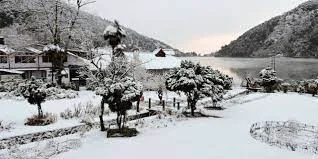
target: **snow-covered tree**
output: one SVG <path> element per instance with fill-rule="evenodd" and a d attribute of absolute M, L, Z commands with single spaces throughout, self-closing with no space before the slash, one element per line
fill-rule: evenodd
<path fill-rule="evenodd" d="M 108 41 L 109 45 L 111 46 L 114 51 L 116 47 L 120 46 L 119 44 L 121 43 L 123 38 L 126 37 L 126 31 L 119 25 L 118 21 L 115 20 L 114 23 L 114 25 L 110 25 L 105 29 L 104 34 L 104 39 Z"/>
<path fill-rule="evenodd" d="M 25 85 L 21 86 L 20 87 L 21 91 L 23 95 L 28 101 L 29 103 L 33 105 L 37 105 L 38 111 L 38 118 L 44 118 L 43 113 L 41 105 L 45 100 L 46 96 L 45 88 L 42 87 L 44 83 L 40 80 L 35 79 L 35 77 L 32 77 L 30 81 L 28 81 Z"/>
<path fill-rule="evenodd" d="M 126 119 L 126 111 L 132 108 L 132 103 L 138 101 L 142 95 L 143 89 L 141 82 L 136 81 L 132 73 L 131 73 L 134 68 L 134 66 L 129 63 L 125 57 L 116 57 L 107 67 L 103 69 L 99 69 L 99 71 L 94 74 L 89 75 L 92 80 L 98 85 L 96 89 L 96 93 L 102 97 L 101 108 L 103 112 L 104 108 L 104 103 L 108 104 L 110 110 L 117 113 L 117 120 L 118 128 L 122 130 L 124 126 Z M 104 131 L 105 129 L 103 126 L 103 114 L 101 114 L 100 117 L 101 126 L 101 130 Z"/>
<path fill-rule="evenodd" d="M 92 60 L 92 64 L 96 67 L 96 71 L 85 70 L 80 74 L 87 76 L 90 80 L 90 82 L 95 84 L 96 90 L 96 94 L 102 96 L 101 107 L 100 123 L 101 127 L 101 131 L 105 131 L 103 119 L 103 114 L 105 107 L 105 103 L 109 105 L 110 110 L 117 113 L 117 119 L 118 129 L 123 130 L 126 119 L 126 111 L 132 108 L 132 103 L 138 101 L 142 95 L 143 88 L 141 83 L 136 81 L 132 73 L 136 66 L 128 62 L 126 58 L 123 53 L 123 49 L 121 46 L 121 42 L 125 32 L 120 26 L 116 20 L 113 25 L 109 26 L 105 29 L 104 36 L 111 46 L 113 50 L 113 54 L 111 56 L 111 60 L 106 67 L 98 63 L 100 60 L 104 60 L 102 54 L 97 61 Z"/>
<path fill-rule="evenodd" d="M 113 78 L 107 78 L 107 77 L 102 81 L 104 81 L 104 85 L 103 86 L 98 88 L 96 93 L 104 97 L 103 98 L 103 99 L 105 103 L 107 103 L 111 111 L 117 113 L 117 124 L 119 129 L 122 130 L 124 127 L 126 119 L 126 111 L 132 108 L 132 103 L 138 101 L 142 95 L 142 85 L 141 83 L 136 81 L 131 74 L 127 73 L 126 75 L 122 74 L 123 75 L 125 75 L 121 78 L 116 78 L 114 81 Z"/>
<path fill-rule="evenodd" d="M 216 101 L 221 100 L 224 93 L 225 89 L 230 89 L 231 85 L 231 78 L 219 72 L 214 70 L 210 67 L 201 66 L 199 63 L 195 64 L 190 61 L 181 61 L 181 67 L 173 69 L 168 75 L 166 81 L 166 88 L 171 91 L 179 91 L 184 93 L 187 97 L 188 104 L 191 109 L 191 114 L 194 115 L 194 111 L 196 108 L 196 103 L 201 99 L 205 97 L 212 97 Z"/>
<path fill-rule="evenodd" d="M 278 89 L 279 85 L 282 81 L 281 79 L 277 77 L 276 72 L 273 68 L 269 67 L 266 68 L 260 71 L 259 76 L 261 79 L 261 86 L 263 86 L 266 92 L 270 93 L 276 91 L 274 90 Z"/>

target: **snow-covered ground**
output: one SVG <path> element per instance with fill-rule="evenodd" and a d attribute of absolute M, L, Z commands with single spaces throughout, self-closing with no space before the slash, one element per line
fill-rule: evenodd
<path fill-rule="evenodd" d="M 0 99 L 0 106 L 1 109 L 0 114 L 0 119 L 7 123 L 11 122 L 14 123 L 12 130 L 8 131 L 0 132 L 0 138 L 4 138 L 13 136 L 38 132 L 49 130 L 54 130 L 54 129 L 70 127 L 79 124 L 79 121 L 74 119 L 70 120 L 63 120 L 59 118 L 60 113 L 64 111 L 68 108 L 73 109 L 74 106 L 80 103 L 84 104 L 91 101 L 94 105 L 100 103 L 101 97 L 97 96 L 92 92 L 88 91 L 81 91 L 78 98 L 70 99 L 53 100 L 44 102 L 42 105 L 43 112 L 49 112 L 57 115 L 58 119 L 56 123 L 50 125 L 44 126 L 25 126 L 24 123 L 26 118 L 30 117 L 35 114 L 37 114 L 37 106 L 29 104 L 26 100 L 22 100 Z"/>
<path fill-rule="evenodd" d="M 296 120 L 305 123 L 309 123 L 313 125 L 318 125 L 318 120 L 317 116 L 318 108 L 318 98 L 312 97 L 308 95 L 300 95 L 292 93 L 286 94 L 276 93 L 278 94 L 266 94 L 258 93 L 235 99 L 231 102 L 227 102 L 228 109 L 222 112 L 224 118 L 218 119 L 211 118 L 199 119 L 191 119 L 184 121 L 176 122 L 175 125 L 171 125 L 166 128 L 140 128 L 141 134 L 134 138 L 125 139 L 121 138 L 117 139 L 107 139 L 104 133 L 97 131 L 90 132 L 82 140 L 83 145 L 78 149 L 61 154 L 55 157 L 66 159 L 70 158 L 84 159 L 92 157 L 97 158 L 132 158 L 145 159 L 150 158 L 154 159 L 171 158 L 175 158 L 192 159 L 196 158 L 205 159 L 217 158 L 228 159 L 236 158 L 257 159 L 280 159 L 284 158 L 293 159 L 311 159 L 318 158 L 316 155 L 304 152 L 295 152 L 270 146 L 252 138 L 249 133 L 250 127 L 253 123 L 263 121 L 279 121 Z"/>
<path fill-rule="evenodd" d="M 285 94 L 281 93 L 272 94 L 255 93 L 245 96 L 239 96 L 223 103 L 227 109 L 220 111 L 214 111 L 210 112 L 224 118 L 208 118 L 181 120 L 174 117 L 153 117 L 132 123 L 141 132 L 137 137 L 131 138 L 122 138 L 110 139 L 106 138 L 106 134 L 96 130 L 87 133 L 83 138 L 79 139 L 81 143 L 79 148 L 68 151 L 69 150 L 50 156 L 54 158 L 63 159 L 73 158 L 84 159 L 92 157 L 97 158 L 139 158 L 137 159 L 150 158 L 158 159 L 167 158 L 180 158 L 189 159 L 198 158 L 202 159 L 221 158 L 228 159 L 237 158 L 266 159 L 280 159 L 284 158 L 293 159 L 305 159 L 318 158 L 318 155 L 304 152 L 294 152 L 276 147 L 273 147 L 256 140 L 250 136 L 249 132 L 251 125 L 257 122 L 268 121 L 279 121 L 296 120 L 300 122 L 318 126 L 318 120 L 317 116 L 318 108 L 318 98 L 307 95 L 301 95 L 294 93 Z M 0 112 L 0 118 L 5 119 L 9 119 L 16 122 L 15 129 L 11 132 L 4 132 L 0 133 L 0 138 L 11 136 L 13 132 L 27 133 L 61 127 L 78 123 L 76 120 L 61 120 L 57 123 L 47 127 L 27 127 L 23 125 L 24 119 L 29 116 L 36 113 L 36 107 L 31 105 L 24 101 L 0 100 L 0 106 L 8 106 Z M 49 101 L 43 104 L 43 109 L 49 112 L 58 113 L 65 110 L 67 107 L 71 108 L 75 103 L 91 101 L 97 105 L 100 101 L 100 97 L 95 96 L 93 92 L 88 92 L 82 91 L 78 99 Z M 65 137 L 39 142 L 40 145 L 46 145 L 47 141 L 65 144 L 69 137 Z M 29 149 L 39 144 L 32 143 L 22 146 L 20 152 L 29 151 L 22 148 Z M 155 92 L 145 92 L 145 99 L 157 97 Z M 229 96 L 244 91 L 241 89 L 236 89 L 229 92 Z M 9 150 L 0 150 L 0 156 L 6 153 Z M 175 95 L 176 98 L 184 99 Z M 168 95 L 173 96 L 173 93 Z"/>
<path fill-rule="evenodd" d="M 80 121 L 78 119 L 64 120 L 59 117 L 61 112 L 63 112 L 67 109 L 73 110 L 74 106 L 78 106 L 80 103 L 83 106 L 88 103 L 91 103 L 96 106 L 100 105 L 101 97 L 97 95 L 91 91 L 80 91 L 78 97 L 73 99 L 48 100 L 42 104 L 42 108 L 44 112 L 48 112 L 57 115 L 58 119 L 56 123 L 50 125 L 44 126 L 26 126 L 24 125 L 26 118 L 30 117 L 35 114 L 37 114 L 37 106 L 29 104 L 26 100 L 0 99 L 0 109 L 1 107 L 0 116 L 0 121 L 7 123 L 13 123 L 13 130 L 0 132 L 0 139 L 14 136 L 27 134 L 57 129 L 61 128 L 65 128 L 75 126 L 80 124 Z M 152 98 L 152 106 L 158 104 L 158 102 L 154 102 L 159 100 L 156 92 L 145 92 L 144 95 L 145 102 L 147 102 L 149 98 Z M 167 100 L 171 101 L 175 96 L 179 100 L 185 100 L 185 96 L 180 96 L 173 92 L 168 92 L 163 95 L 170 98 Z M 104 117 L 105 120 L 110 119 L 114 119 L 116 116 L 116 114 L 112 113 Z M 148 106 L 147 104 L 141 103 L 141 106 L 145 107 L 140 110 L 145 111 Z M 136 110 L 130 110 L 127 114 L 137 114 Z M 100 119 L 96 119 L 97 122 Z"/>

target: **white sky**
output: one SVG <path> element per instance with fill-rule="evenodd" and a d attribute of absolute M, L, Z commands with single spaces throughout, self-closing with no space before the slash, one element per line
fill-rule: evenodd
<path fill-rule="evenodd" d="M 217 50 L 223 45 L 227 44 L 249 29 L 273 17 L 281 14 L 295 7 L 306 0 L 96 0 L 96 3 L 90 5 L 89 11 L 106 19 L 111 20 L 117 19 L 121 24 L 130 28 L 142 34 L 162 41 L 185 52 L 190 51 L 195 51 L 199 53 L 209 53 Z"/>

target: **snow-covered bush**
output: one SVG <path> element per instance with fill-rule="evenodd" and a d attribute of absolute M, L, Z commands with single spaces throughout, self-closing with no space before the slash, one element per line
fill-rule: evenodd
<path fill-rule="evenodd" d="M 31 117 L 26 119 L 25 124 L 25 125 L 34 126 L 43 126 L 51 124 L 56 122 L 57 120 L 57 116 L 51 113 L 45 113 L 45 114 L 41 116 L 35 115 Z"/>
<path fill-rule="evenodd" d="M 272 68 L 270 67 L 268 67 L 260 71 L 259 76 L 261 80 L 261 86 L 263 86 L 266 92 L 270 93 L 275 91 L 275 90 L 279 89 L 279 86 L 282 81 L 282 79 L 278 78 L 276 75 L 276 71 Z"/>
<path fill-rule="evenodd" d="M 30 81 L 29 81 L 24 85 L 20 87 L 22 94 L 27 100 L 29 103 L 33 105 L 37 105 L 38 111 L 38 118 L 44 118 L 43 113 L 41 105 L 45 100 L 46 96 L 45 88 L 41 87 L 43 86 L 43 82 L 40 80 L 38 80 L 33 77 L 32 77 Z"/>
<path fill-rule="evenodd" d="M 46 88 L 45 92 L 46 92 L 48 99 L 52 100 L 57 99 L 63 99 L 67 98 L 68 99 L 72 99 L 78 97 L 78 92 L 73 90 L 67 90 L 55 87 L 49 87 L 51 88 Z"/>
<path fill-rule="evenodd" d="M 21 97 L 23 97 L 23 93 L 22 91 L 30 80 L 10 80 L 12 81 L 4 82 L 0 82 L 0 92 L 6 92 L 1 96 L 4 98 L 10 98 L 18 99 Z M 78 97 L 78 92 L 71 89 L 63 89 L 58 87 L 54 87 L 54 86 L 48 83 L 46 83 L 42 81 L 39 82 L 42 84 L 40 84 L 43 89 L 44 89 L 47 96 L 46 100 L 62 99 L 66 98 L 70 99 Z"/>
<path fill-rule="evenodd" d="M 296 81 L 292 81 L 291 84 L 290 91 L 301 93 L 308 93 L 313 95 L 314 97 L 318 92 L 318 79 L 308 79 L 310 80 Z"/>
<path fill-rule="evenodd" d="M 287 93 L 290 88 L 291 85 L 289 83 L 285 82 L 281 84 L 282 90 L 285 92 L 283 93 Z"/>
<path fill-rule="evenodd" d="M 182 61 L 180 68 L 176 68 L 171 71 L 168 75 L 166 81 L 166 88 L 171 91 L 179 91 L 184 93 L 187 97 L 188 104 L 191 109 L 191 115 L 194 115 L 194 111 L 196 108 L 196 103 L 201 99 L 205 97 L 212 97 L 213 101 L 217 101 L 222 100 L 225 89 L 230 89 L 232 82 L 232 78 L 229 77 L 219 72 L 214 70 L 210 67 L 201 66 L 199 63 L 195 64 L 190 61 Z"/>
<path fill-rule="evenodd" d="M 25 82 L 25 80 L 23 80 L 17 79 L 19 80 L 14 80 L 3 82 L 5 81 L 0 81 L 0 92 L 10 92 L 18 89 L 19 84 Z"/>

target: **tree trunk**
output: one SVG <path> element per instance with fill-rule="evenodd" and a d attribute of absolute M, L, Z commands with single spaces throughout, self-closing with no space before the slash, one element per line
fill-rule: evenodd
<path fill-rule="evenodd" d="M 43 118 L 43 112 L 41 106 L 41 104 L 39 103 L 37 104 L 38 108 L 38 116 L 39 118 Z"/>
<path fill-rule="evenodd" d="M 123 122 L 122 131 L 125 127 L 126 117 L 126 114 L 124 114 L 123 117 Z"/>
<path fill-rule="evenodd" d="M 117 125 L 119 130 L 121 130 L 121 116 L 119 112 L 117 114 Z"/>
<path fill-rule="evenodd" d="M 60 87 L 62 84 L 62 73 L 60 72 L 62 72 L 60 68 L 59 71 L 57 73 L 58 81 L 57 79 L 57 83 Z"/>
<path fill-rule="evenodd" d="M 103 96 L 101 103 L 101 113 L 99 117 L 100 119 L 100 123 L 101 131 L 106 131 L 103 118 L 105 106 L 103 105 L 105 105 L 104 98 Z"/>
<path fill-rule="evenodd" d="M 192 101 L 190 102 L 191 112 L 191 116 L 194 116 L 194 112 L 196 105 L 196 101 Z"/>

